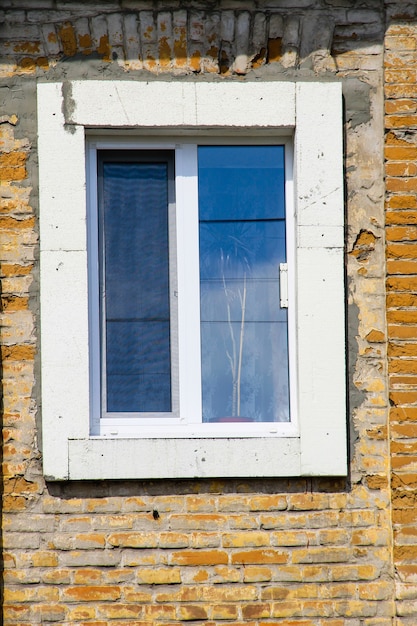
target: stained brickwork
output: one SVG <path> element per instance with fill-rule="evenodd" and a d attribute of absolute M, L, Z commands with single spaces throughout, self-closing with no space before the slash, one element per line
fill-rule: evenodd
<path fill-rule="evenodd" d="M 414 505 L 413 425 L 416 397 L 413 374 L 414 304 L 412 290 L 415 192 L 412 188 L 415 162 L 413 135 L 415 89 L 407 72 L 415 71 L 415 43 L 414 16 L 402 21 L 388 5 L 390 23 L 385 43 L 385 72 L 387 84 L 387 165 L 388 315 L 390 339 L 391 426 L 389 420 L 386 356 L 383 151 L 383 80 L 385 12 L 381 1 L 328 0 L 191 2 L 128 0 L 75 3 L 50 0 L 3 1 L 0 17 L 4 21 L 0 36 L 1 107 L 0 130 L 1 343 L 3 399 L 3 470 L 4 624 L 26 626 L 48 622 L 86 626 L 197 623 L 260 626 L 392 626 L 397 611 L 404 626 L 415 624 Z M 349 479 L 122 482 L 47 484 L 42 477 L 39 376 L 38 212 L 35 103 L 36 81 L 97 78 L 143 80 L 276 80 L 342 80 L 345 101 L 346 232 L 348 317 L 350 468 Z M 399 603 L 395 606 L 392 520 L 394 524 Z M 393 519 L 391 515 L 390 461 L 393 465 Z M 394 434 L 389 457 L 389 430 Z"/>

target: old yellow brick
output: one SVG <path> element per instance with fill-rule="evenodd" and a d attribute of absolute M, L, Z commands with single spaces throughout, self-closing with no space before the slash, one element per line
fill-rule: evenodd
<path fill-rule="evenodd" d="M 185 500 L 185 505 L 187 510 L 193 513 L 200 512 L 207 512 L 212 511 L 215 507 L 215 499 L 211 497 L 195 496 L 187 496 Z"/>
<path fill-rule="evenodd" d="M 89 498 L 86 503 L 86 511 L 92 513 L 106 513 L 113 512 L 116 510 L 120 510 L 121 504 L 120 499 L 114 498 Z"/>
<path fill-rule="evenodd" d="M 213 581 L 217 583 L 221 582 L 230 583 L 240 582 L 240 573 L 236 568 L 219 565 L 213 568 Z"/>
<path fill-rule="evenodd" d="M 123 596 L 125 601 L 127 602 L 148 603 L 152 602 L 152 594 L 148 592 L 138 588 L 137 586 L 133 587 L 124 585 L 123 588 Z"/>
<path fill-rule="evenodd" d="M 368 580 L 373 580 L 377 578 L 378 574 L 378 568 L 374 565 L 352 565 L 347 563 L 342 566 L 335 565 L 331 569 L 331 578 L 335 581 L 345 581 Z"/>
<path fill-rule="evenodd" d="M 2 359 L 6 360 L 21 361 L 34 360 L 35 355 L 36 351 L 35 346 L 26 344 L 22 345 L 10 346 L 1 346 L 1 355 Z"/>
<path fill-rule="evenodd" d="M 385 38 L 385 46 L 387 50 L 407 51 L 416 50 L 416 40 L 414 36 L 396 35 L 390 35 Z"/>
<path fill-rule="evenodd" d="M 208 571 L 201 568 L 199 568 L 198 571 L 194 572 L 190 572 L 190 578 L 191 582 L 196 583 L 207 582 L 210 576 Z M 187 574 L 188 573 L 184 572 L 184 582 L 187 582 Z"/>
<path fill-rule="evenodd" d="M 374 616 L 377 611 L 377 603 L 370 603 L 369 601 L 347 600 L 335 602 L 335 611 L 337 615 L 342 615 L 345 617 L 367 617 Z"/>
<path fill-rule="evenodd" d="M 220 547 L 221 542 L 221 538 L 218 532 L 213 532 L 212 533 L 206 532 L 197 532 L 190 534 L 190 547 L 195 548 L 216 548 Z"/>
<path fill-rule="evenodd" d="M 144 607 L 145 621 L 150 621 L 154 624 L 156 620 L 162 620 L 166 623 L 166 620 L 174 620 L 176 615 L 176 606 L 165 605 L 159 606 L 152 605 L 150 606 L 148 605 Z"/>
<path fill-rule="evenodd" d="M 68 532 L 72 532 L 75 530 L 90 530 L 92 526 L 92 517 L 83 515 L 85 516 L 67 517 L 61 520 L 61 526 L 60 524 L 61 529 L 65 532 L 70 531 Z"/>
<path fill-rule="evenodd" d="M 285 496 L 277 495 L 261 495 L 259 496 L 254 496 L 250 498 L 249 505 L 249 509 L 252 511 L 262 511 L 281 510 L 285 510 L 287 507 L 287 501 Z"/>
<path fill-rule="evenodd" d="M 178 26 L 174 30 L 174 55 L 173 53 L 174 61 L 174 65 L 181 68 L 185 66 L 187 61 L 187 35 L 186 28 Z"/>
<path fill-rule="evenodd" d="M 213 602 L 224 603 L 246 601 L 252 601 L 257 599 L 258 595 L 258 588 L 254 585 L 246 584 L 244 585 L 218 585 L 210 587 L 205 587 L 203 590 L 203 599 L 208 602 Z"/>
<path fill-rule="evenodd" d="M 23 166 L 19 167 L 9 166 L 2 165 L 4 166 L 0 166 L 0 181 L 21 181 L 25 179 L 27 175 L 27 169 Z"/>
<path fill-rule="evenodd" d="M 165 584 L 176 584 L 181 583 L 181 575 L 180 568 L 141 568 L 136 571 L 137 581 L 140 584 L 150 584 L 154 585 Z"/>
<path fill-rule="evenodd" d="M 380 545 L 388 542 L 388 537 L 387 533 L 385 529 L 375 528 L 367 528 L 353 531 L 351 540 L 353 545 Z"/>
<path fill-rule="evenodd" d="M 416 112 L 417 104 L 415 100 L 411 99 L 400 99 L 396 100 L 387 100 L 385 103 L 385 110 L 387 114 L 399 113 Z M 398 77 L 391 75 L 392 78 L 396 79 Z M 390 82 L 397 82 L 394 80 Z"/>
<path fill-rule="evenodd" d="M 203 565 L 201 566 L 227 564 L 228 562 L 228 556 L 226 552 L 218 550 L 213 550 L 209 551 L 205 550 L 197 550 L 193 551 L 187 550 L 180 552 L 174 552 L 171 556 L 170 560 L 172 565 Z"/>
<path fill-rule="evenodd" d="M 177 514 L 173 513 L 170 517 L 171 528 L 177 530 L 216 530 L 220 527 L 225 527 L 227 524 L 227 516 L 223 515 L 213 514 Z"/>
<path fill-rule="evenodd" d="M 114 533 L 108 536 L 107 540 L 109 544 L 116 547 L 145 548 L 155 548 L 158 544 L 158 538 L 156 533 L 126 532 L 128 533 Z"/>
<path fill-rule="evenodd" d="M 155 592 L 153 597 L 155 602 L 171 602 L 175 603 L 180 602 L 197 602 L 208 598 L 202 596 L 206 591 L 206 587 L 199 585 L 184 585 L 179 587 L 174 587 L 168 588 L 161 592 L 157 589 Z"/>
<path fill-rule="evenodd" d="M 271 532 L 271 545 L 278 546 L 294 546 L 307 545 L 308 541 L 308 534 L 304 531 L 300 531 L 296 530 L 292 531 L 286 531 L 277 531 Z"/>
<path fill-rule="evenodd" d="M 23 511 L 29 504 L 25 497 L 18 497 L 14 495 L 4 495 L 2 503 L 2 507 L 4 512 Z"/>
<path fill-rule="evenodd" d="M 222 542 L 224 547 L 261 547 L 269 545 L 269 535 L 267 532 L 257 531 L 249 532 L 226 533 L 222 535 Z"/>
<path fill-rule="evenodd" d="M 10 464 L 5 470 L 3 485 L 3 489 L 5 494 L 19 494 L 23 494 L 27 495 L 31 493 L 41 493 L 42 489 L 40 482 L 31 482 L 27 480 L 22 476 L 16 476 L 16 474 L 10 474 L 12 470 Z M 6 477 L 6 472 L 10 475 Z"/>
<path fill-rule="evenodd" d="M 386 239 L 389 241 L 415 241 L 417 238 L 417 226 L 409 226 L 391 226 L 386 229 Z"/>
<path fill-rule="evenodd" d="M 211 619 L 218 620 L 231 620 L 235 621 L 238 616 L 238 606 L 235 604 L 222 604 L 218 605 L 214 605 L 211 609 Z"/>
<path fill-rule="evenodd" d="M 49 602 L 58 601 L 59 597 L 59 589 L 48 586 L 41 586 L 37 585 L 36 587 L 31 587 L 27 586 L 23 588 L 17 589 L 5 588 L 3 594 L 4 604 L 10 604 L 22 602 Z"/>
<path fill-rule="evenodd" d="M 121 596 L 121 591 L 119 586 L 93 586 L 85 585 L 87 586 L 74 587 L 70 587 L 63 590 L 63 599 L 67 601 L 88 602 L 101 601 L 106 600 L 113 601 L 118 600 Z"/>
<path fill-rule="evenodd" d="M 108 620 L 134 620 L 140 618 L 143 614 L 143 606 L 140 604 L 115 603 L 117 604 L 108 603 L 106 604 L 101 604 L 97 605 L 97 615 Z"/>
<path fill-rule="evenodd" d="M 60 28 L 58 32 L 60 38 L 62 43 L 65 56 L 71 57 L 75 55 L 77 51 L 77 43 L 74 28 L 71 22 L 65 22 Z"/>
<path fill-rule="evenodd" d="M 366 482 L 367 486 L 371 489 L 383 489 L 388 487 L 389 480 L 387 476 L 385 475 L 370 475 L 366 477 Z"/>
<path fill-rule="evenodd" d="M 317 548 L 299 549 L 292 551 L 292 559 L 293 563 L 328 563 L 349 562 L 351 555 L 350 548 L 344 547 L 323 547 Z"/>
<path fill-rule="evenodd" d="M 417 184 L 414 178 L 392 177 L 387 177 L 386 182 L 386 187 L 387 191 L 392 192 L 408 192 L 417 190 Z M 411 121 L 404 118 L 398 119 L 398 115 L 396 118 L 391 120 L 391 124 L 397 124 L 398 127 L 404 127 L 408 128 Z M 417 116 L 416 118 L 416 124 L 417 122 Z"/>
<path fill-rule="evenodd" d="M 162 512 L 174 512 L 183 511 L 185 507 L 185 497 L 181 495 L 165 495 L 153 498 L 153 504 L 152 508 L 157 510 L 161 513 Z"/>
<path fill-rule="evenodd" d="M 69 609 L 68 616 L 68 620 L 77 622 L 82 621 L 93 620 L 96 616 L 96 608 L 93 606 L 77 606 L 77 607 Z"/>
<path fill-rule="evenodd" d="M 81 585 L 87 585 L 96 584 L 102 582 L 103 575 L 101 571 L 97 569 L 92 568 L 88 568 L 84 569 L 82 568 L 76 570 L 74 574 L 74 583 Z"/>
<path fill-rule="evenodd" d="M 188 535 L 184 533 L 168 532 L 160 532 L 158 539 L 158 544 L 160 548 L 179 548 L 188 547 L 190 540 Z"/>
<path fill-rule="evenodd" d="M 33 613 L 36 619 L 40 619 L 40 623 L 59 622 L 64 622 L 67 614 L 67 608 L 60 604 L 35 604 L 33 607 Z"/>
<path fill-rule="evenodd" d="M 284 602 L 274 603 L 271 606 L 271 616 L 274 618 L 278 618 L 283 619 L 283 618 L 299 616 L 300 618 L 303 614 L 302 602 L 292 601 L 287 602 L 283 601 Z"/>
<path fill-rule="evenodd" d="M 135 573 L 135 568 L 114 567 L 116 568 L 106 568 L 102 571 L 104 584 L 110 584 L 131 583 L 133 582 Z"/>
<path fill-rule="evenodd" d="M 30 624 L 27 620 L 31 620 L 31 607 L 26 605 L 27 606 L 17 605 L 10 605 L 4 604 L 2 613 L 3 615 L 3 619 L 7 621 L 8 619 L 12 624 L 19 623 L 23 623 Z"/>
<path fill-rule="evenodd" d="M 34 567 L 58 567 L 58 559 L 57 554 L 51 551 L 40 551 L 33 552 L 32 557 L 32 562 Z"/>
<path fill-rule="evenodd" d="M 289 556 L 287 552 L 271 549 L 260 549 L 258 550 L 250 550 L 232 553 L 231 561 L 235 564 L 270 564 L 274 563 L 279 564 L 283 564 L 288 562 Z"/>
<path fill-rule="evenodd" d="M 104 548 L 106 543 L 106 539 L 104 534 L 100 533 L 86 533 L 75 535 L 74 540 L 74 548 L 88 549 L 89 548 L 95 549 L 96 548 Z"/>
<path fill-rule="evenodd" d="M 25 570 L 9 569 L 5 569 L 2 574 L 3 578 L 3 582 L 7 585 L 26 584 L 39 584 L 42 582 L 46 582 L 40 575 L 38 571 L 33 569 Z"/>
<path fill-rule="evenodd" d="M 318 540 L 321 545 L 329 545 L 344 544 L 348 544 L 350 539 L 349 534 L 345 529 L 330 529 L 319 531 L 318 536 Z"/>
<path fill-rule="evenodd" d="M 359 586 L 359 598 L 363 600 L 381 600 L 388 599 L 392 597 L 393 591 L 393 583 L 387 581 L 382 580 L 372 583 L 368 582 Z"/>
<path fill-rule="evenodd" d="M 127 529 L 131 529 L 133 526 L 134 517 L 131 515 L 126 515 L 121 514 L 117 515 L 101 515 L 95 519 L 91 516 L 84 518 L 90 522 L 94 519 L 97 528 L 108 529 L 121 529 L 119 528 Z"/>
<path fill-rule="evenodd" d="M 186 621 L 204 620 L 208 619 L 207 607 L 200 605 L 180 605 L 178 611 L 179 619 Z"/>
<path fill-rule="evenodd" d="M 272 580 L 272 571 L 269 567 L 253 566 L 246 566 L 244 572 L 244 582 L 266 582 Z"/>
<path fill-rule="evenodd" d="M 390 372 L 401 373 L 413 374 L 417 374 L 417 359 L 411 358 L 406 359 L 404 358 L 392 358 L 391 356 L 390 363 Z"/>
<path fill-rule="evenodd" d="M 247 620 L 252 619 L 269 618 L 271 614 L 271 605 L 268 603 L 258 603 L 252 604 L 243 605 L 241 611 L 242 609 L 242 617 Z"/>
<path fill-rule="evenodd" d="M 68 569 L 61 569 L 53 566 L 49 566 L 48 570 L 42 573 L 42 582 L 48 584 L 70 584 L 72 571 Z"/>

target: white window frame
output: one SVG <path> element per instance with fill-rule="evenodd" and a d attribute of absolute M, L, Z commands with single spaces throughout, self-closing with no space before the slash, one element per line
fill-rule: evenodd
<path fill-rule="evenodd" d="M 298 82 L 200 82 L 75 81 L 67 83 L 38 83 L 38 138 L 40 213 L 42 417 L 42 446 L 45 477 L 54 480 L 163 478 L 184 477 L 338 476 L 347 474 L 346 435 L 343 170 L 342 153 L 342 100 L 340 83 Z M 154 425 L 138 432 L 98 432 L 90 428 L 92 393 L 91 343 L 92 313 L 89 321 L 89 243 L 87 183 L 87 150 L 92 151 L 91 133 L 104 132 L 122 137 L 131 132 L 133 144 L 147 135 L 153 148 L 157 137 L 166 149 L 168 136 L 183 137 L 178 158 L 195 148 L 184 138 L 210 134 L 236 136 L 267 137 L 292 134 L 294 149 L 294 262 L 290 264 L 290 304 L 293 308 L 289 333 L 293 356 L 292 422 L 288 424 L 215 425 L 221 428 L 203 430 L 203 425 L 168 429 Z M 176 182 L 177 203 L 186 207 L 197 177 L 182 176 Z M 198 285 L 198 268 L 178 258 L 178 280 Z M 189 380 L 180 401 L 180 413 L 193 421 L 193 411 L 187 408 L 187 397 L 200 388 L 200 380 Z M 179 303 L 179 337 L 187 337 L 187 299 Z M 178 249 L 186 228 L 178 228 Z M 189 296 L 198 299 L 198 289 Z M 186 211 L 179 221 L 188 218 Z"/>
<path fill-rule="evenodd" d="M 256 138 L 243 133 L 241 137 L 223 137 L 211 132 L 210 137 L 199 136 L 197 145 L 196 138 L 173 137 L 171 143 L 163 145 L 159 139 L 149 137 L 138 142 L 136 138 L 129 141 L 91 135 L 87 135 L 87 168 L 89 253 L 90 337 L 90 360 L 92 399 L 91 422 L 91 434 L 107 437 L 146 437 L 177 438 L 220 437 L 227 438 L 239 436 L 252 437 L 285 437 L 298 435 L 296 380 L 295 318 L 290 314 L 288 319 L 291 422 L 266 423 L 202 423 L 202 400 L 200 318 L 200 302 L 198 192 L 197 151 L 199 145 L 283 145 L 285 149 L 285 195 L 288 206 L 293 208 L 293 160 L 292 139 L 276 136 Z M 102 395 L 100 366 L 103 359 L 100 349 L 99 310 L 99 294 L 97 269 L 98 243 L 97 160 L 99 150 L 156 151 L 173 150 L 175 157 L 175 221 L 176 225 L 175 240 L 176 254 L 177 323 L 171 326 L 179 336 L 179 359 L 172 365 L 179 382 L 179 415 L 146 416 L 130 415 L 105 416 L 102 412 Z M 290 310 L 295 311 L 294 276 L 295 259 L 294 248 L 294 212 L 290 209 L 286 218 L 286 234 L 287 264 L 291 269 Z"/>

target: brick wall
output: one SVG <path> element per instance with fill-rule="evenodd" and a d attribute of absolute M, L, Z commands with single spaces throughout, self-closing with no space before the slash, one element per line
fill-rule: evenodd
<path fill-rule="evenodd" d="M 387 301 L 388 339 L 390 397 L 393 530 L 394 534 L 394 560 L 398 583 L 397 588 L 399 624 L 410 626 L 416 622 L 417 576 L 416 556 L 417 552 L 416 474 L 417 398 L 416 390 L 417 376 L 417 310 L 416 306 L 417 264 L 417 186 L 416 182 L 417 160 L 417 90 L 416 79 L 417 57 L 417 15 L 415 7 L 388 5 L 388 26 L 385 39 L 386 139 L 385 155 L 386 163 Z"/>
<path fill-rule="evenodd" d="M 383 145 L 383 49 L 385 16 L 379 0 L 365 2 L 308 0 L 259 2 L 151 2 L 131 0 L 74 3 L 45 0 L 16 2 L 4 0 L 0 15 L 5 21 L 0 36 L 1 108 L 0 138 L 1 336 L 3 403 L 3 464 L 4 623 L 23 626 L 52 622 L 85 626 L 197 623 L 304 626 L 387 626 L 393 624 L 394 606 L 385 309 Z M 155 74 L 162 79 L 184 74 L 199 80 L 309 79 L 328 78 L 343 80 L 345 111 L 349 381 L 350 473 L 348 480 L 185 481 L 46 484 L 42 476 L 39 423 L 38 278 L 36 119 L 34 114 L 36 81 L 70 78 L 120 77 L 143 81 Z M 412 215 L 414 192 L 389 189 L 391 225 L 387 232 L 393 252 L 414 232 L 407 221 L 405 233 L 396 216 Z M 403 430 L 401 405 L 415 400 L 398 396 L 409 382 L 392 379 L 392 400 L 399 408 L 394 412 L 392 462 L 405 458 L 401 438 L 412 437 L 412 431 Z M 397 342 L 394 328 L 412 329 L 412 321 L 390 319 L 392 368 L 410 361 L 392 352 L 411 343 L 404 334 Z M 401 181 L 414 152 L 394 154 L 390 179 Z M 407 55 L 401 35 L 392 24 L 386 46 L 397 45 L 396 56 Z M 397 131 L 387 135 L 387 149 L 413 149 Z M 397 563 L 406 559 L 409 540 L 396 535 Z M 412 494 L 412 478 L 407 488 L 394 484 L 396 497 Z M 397 589 L 413 598 L 413 579 Z M 397 605 L 412 616 L 414 603 L 401 601 Z M 386 106 L 402 106 L 393 94 Z M 412 376 L 412 370 L 400 370 L 397 375 Z M 394 108 L 389 115 L 406 115 Z"/>

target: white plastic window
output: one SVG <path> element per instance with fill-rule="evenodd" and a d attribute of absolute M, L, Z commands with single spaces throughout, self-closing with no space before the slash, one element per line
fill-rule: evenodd
<path fill-rule="evenodd" d="M 248 136 L 246 143 L 193 145 L 177 143 L 172 150 L 131 147 L 109 149 L 111 142 L 89 142 L 90 306 L 91 312 L 90 351 L 93 374 L 92 434 L 141 437 L 160 431 L 163 436 L 278 436 L 297 432 L 296 398 L 293 393 L 290 416 L 288 303 L 283 305 L 280 293 L 287 292 L 287 272 L 281 272 L 289 254 L 293 267 L 294 229 L 291 209 L 286 230 L 285 195 L 292 206 L 292 142 L 255 144 Z M 185 279 L 181 270 L 187 267 L 197 268 L 192 278 Z M 181 196 L 182 180 L 189 180 L 189 190 Z M 175 201 L 175 178 L 178 182 L 178 202 Z M 291 375 L 295 392 L 295 367 Z M 295 327 L 290 323 L 291 337 Z"/>
<path fill-rule="evenodd" d="M 343 475 L 346 471 L 346 435 L 344 320 L 342 122 L 341 89 L 337 83 L 204 83 L 76 81 L 64 87 L 59 83 L 38 84 L 38 103 L 40 195 L 42 405 L 44 473 L 50 479 L 147 478 L 213 476 Z M 249 136 L 256 145 L 281 144 L 280 134 L 293 136 L 294 201 L 287 205 L 287 242 L 293 238 L 293 259 L 277 259 L 283 273 L 289 270 L 288 325 L 291 397 L 289 414 L 281 421 L 269 421 L 240 394 L 240 416 L 237 412 L 237 372 L 239 360 L 228 347 L 230 369 L 234 361 L 236 393 L 226 408 L 205 411 L 195 409 L 201 402 L 201 366 L 190 368 L 190 357 L 200 346 L 200 281 L 198 257 L 198 170 L 197 145 L 211 143 L 207 138 L 214 135 L 226 137 L 224 144 L 239 145 Z M 100 232 L 99 220 L 88 222 L 91 207 L 97 202 L 97 188 L 87 176 L 86 161 L 94 160 L 97 150 L 166 149 L 175 151 L 175 238 L 177 268 L 170 275 L 172 299 L 172 274 L 178 282 L 178 415 L 173 411 L 163 418 L 130 416 L 126 418 L 103 413 L 103 377 L 97 371 L 104 340 L 94 331 L 100 323 L 100 306 L 89 306 L 96 276 L 96 292 L 100 293 L 100 246 L 93 232 Z M 242 310 L 246 277 L 243 271 L 235 298 Z M 262 421 L 232 422 L 232 417 L 256 417 L 258 412 Z M 100 139 L 100 133 L 116 132 L 117 140 Z M 119 145 L 127 130 L 130 134 L 129 145 Z M 208 414 L 214 412 L 221 419 L 217 422 Z M 287 295 L 281 288 L 281 307 Z M 163 93 L 164 107 L 158 107 Z"/>

